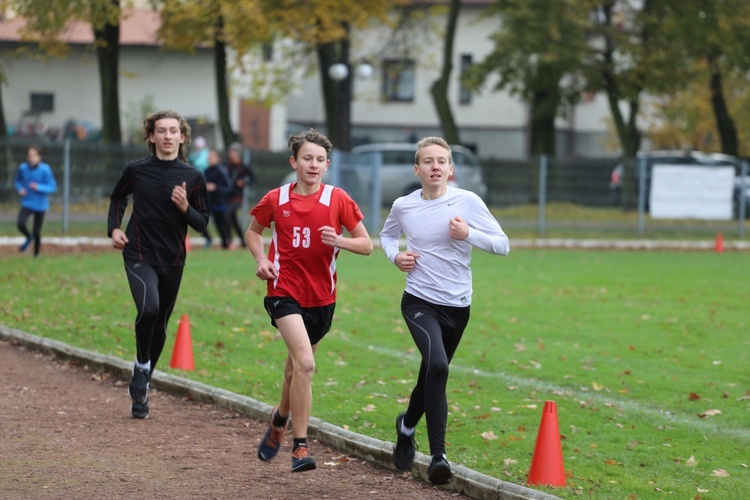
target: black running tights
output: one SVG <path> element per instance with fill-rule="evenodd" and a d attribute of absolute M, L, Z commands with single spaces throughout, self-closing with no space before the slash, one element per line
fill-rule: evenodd
<path fill-rule="evenodd" d="M 137 353 L 137 361 L 142 364 L 151 361 L 151 369 L 152 373 L 163 350 L 166 339 L 167 324 L 175 306 L 184 268 L 167 266 L 154 266 L 137 261 L 127 261 L 125 265 L 127 277 L 137 312 L 135 323 L 135 329 Z"/>
<path fill-rule="evenodd" d="M 470 317 L 470 307 L 455 307 L 435 305 L 414 296 L 408 293 L 404 293 L 401 304 L 402 313 L 414 341 L 422 356 L 422 360 L 416 385 L 412 391 L 404 422 L 407 427 L 414 427 L 425 414 L 431 455 L 445 454 L 445 437 L 448 408 L 446 390 L 449 371 L 449 364 L 457 348 Z"/>
<path fill-rule="evenodd" d="M 33 237 L 34 251 L 34 255 L 39 255 L 41 240 L 41 230 L 46 212 L 33 211 L 22 207 L 17 217 L 17 229 L 28 239 Z M 27 224 L 28 219 L 33 213 L 33 228 L 31 233 L 28 231 Z"/>

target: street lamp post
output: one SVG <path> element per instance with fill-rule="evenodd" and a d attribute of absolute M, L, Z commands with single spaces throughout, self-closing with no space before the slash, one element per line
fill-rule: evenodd
<path fill-rule="evenodd" d="M 355 69 L 354 74 L 350 71 L 350 65 L 340 62 L 329 65 L 328 75 L 338 88 L 336 94 L 336 102 L 338 125 L 340 128 L 338 137 L 331 137 L 335 146 L 342 150 L 347 151 L 351 148 L 351 108 L 353 97 L 353 76 L 365 79 L 371 77 L 374 73 L 374 68 L 367 62 L 359 62 L 354 65 Z"/>

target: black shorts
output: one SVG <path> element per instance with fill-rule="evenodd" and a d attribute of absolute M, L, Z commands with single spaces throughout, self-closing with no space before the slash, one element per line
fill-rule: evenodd
<path fill-rule="evenodd" d="M 335 303 L 325 306 L 319 307 L 305 308 L 301 307 L 297 301 L 289 297 L 278 297 L 268 296 L 264 298 L 264 306 L 271 319 L 271 324 L 278 328 L 275 320 L 291 314 L 301 314 L 311 345 L 317 344 L 330 330 L 335 308 Z"/>

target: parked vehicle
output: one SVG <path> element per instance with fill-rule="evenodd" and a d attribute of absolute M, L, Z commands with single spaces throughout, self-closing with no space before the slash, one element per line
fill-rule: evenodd
<path fill-rule="evenodd" d="M 652 166 L 657 165 L 686 165 L 709 166 L 730 166 L 735 169 L 734 212 L 737 216 L 741 191 L 741 161 L 736 157 L 718 153 L 709 153 L 696 151 L 668 150 L 657 150 L 655 151 L 639 152 L 635 158 L 639 161 L 635 168 L 635 192 L 637 192 L 640 179 L 640 160 L 646 159 L 645 199 L 647 211 L 648 208 Z M 619 161 L 612 171 L 609 187 L 616 192 L 620 192 L 622 188 L 623 163 Z M 746 201 L 746 206 L 750 208 L 750 187 L 745 188 L 744 193 Z M 750 186 L 750 182 L 746 184 Z"/>
<path fill-rule="evenodd" d="M 351 151 L 351 161 L 358 166 L 368 166 L 376 163 L 378 157 L 382 158 L 382 166 L 379 173 L 382 187 L 382 204 L 391 204 L 396 198 L 408 194 L 421 187 L 420 180 L 414 173 L 416 145 L 412 143 L 373 143 L 354 147 Z M 468 148 L 457 145 L 451 147 L 454 170 L 453 176 L 449 180 L 449 185 L 474 192 L 482 198 L 487 194 L 487 187 L 483 180 L 482 170 L 476 155 Z M 284 184 L 296 181 L 296 172 L 292 172 L 283 179 Z M 323 177 L 323 182 L 327 182 L 328 172 Z"/>

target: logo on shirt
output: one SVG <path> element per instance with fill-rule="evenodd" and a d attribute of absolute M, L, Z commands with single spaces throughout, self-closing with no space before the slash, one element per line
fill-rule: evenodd
<path fill-rule="evenodd" d="M 452 201 L 454 202 L 449 202 L 448 201 L 447 206 L 451 206 L 456 204 L 458 202 L 456 201 Z"/>
<path fill-rule="evenodd" d="M 283 217 L 287 218 L 291 216 L 291 212 L 288 210 L 283 210 L 282 213 L 282 217 Z"/>
<path fill-rule="evenodd" d="M 465 297 L 461 297 L 460 300 L 462 304 L 466 304 L 468 303 L 468 299 L 464 296 Z"/>
<path fill-rule="evenodd" d="M 273 303 L 273 307 L 275 308 L 279 305 L 280 301 L 276 301 Z"/>
<path fill-rule="evenodd" d="M 414 316 L 413 318 L 416 319 L 423 316 L 423 313 L 421 312 L 417 312 Z"/>

